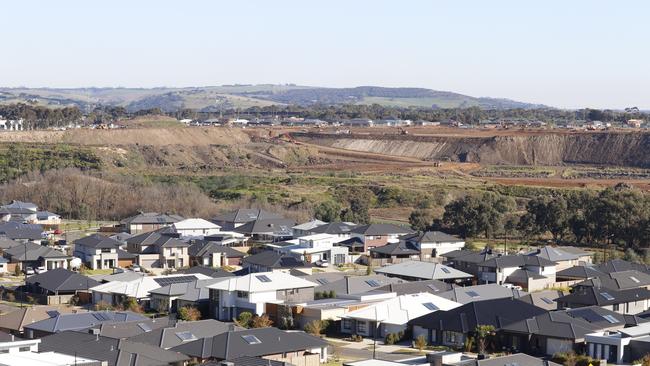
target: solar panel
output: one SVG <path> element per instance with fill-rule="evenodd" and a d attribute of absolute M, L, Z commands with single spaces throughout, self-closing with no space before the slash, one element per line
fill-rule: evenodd
<path fill-rule="evenodd" d="M 176 336 L 184 342 L 198 339 L 195 335 L 190 332 L 186 331 L 182 332 L 180 332 L 176 333 Z"/>
<path fill-rule="evenodd" d="M 374 287 L 378 287 L 381 285 L 375 280 L 367 280 L 365 281 L 369 286 Z"/>
<path fill-rule="evenodd" d="M 97 320 L 102 321 L 106 321 L 111 320 L 111 317 L 107 314 L 99 312 L 97 313 L 93 313 L 93 315 Z"/>
<path fill-rule="evenodd" d="M 601 295 L 601 296 L 607 300 L 610 301 L 614 300 L 615 298 L 608 293 L 607 292 L 603 292 L 599 294 Z"/>
<path fill-rule="evenodd" d="M 317 279 L 316 281 L 321 284 L 324 285 L 329 283 L 329 281 L 328 280 L 324 278 L 319 278 L 321 279 Z"/>
<path fill-rule="evenodd" d="M 473 291 L 467 291 L 466 294 L 471 297 L 474 298 L 480 297 L 480 296 L 477 292 Z"/>
<path fill-rule="evenodd" d="M 155 278 L 154 281 L 160 285 L 162 287 L 173 284 L 180 283 L 187 283 L 196 281 L 198 279 L 194 276 L 178 276 L 174 277 L 169 277 Z"/>
<path fill-rule="evenodd" d="M 450 272 L 448 268 L 442 267 L 441 270 L 445 273 L 449 274 Z"/>
<path fill-rule="evenodd" d="M 138 323 L 138 327 L 142 329 L 145 332 L 151 332 L 152 330 L 152 329 L 149 324 L 143 323 Z"/>
<path fill-rule="evenodd" d="M 261 344 L 262 342 L 254 335 L 243 335 L 242 338 L 250 345 L 257 344 Z"/>
<path fill-rule="evenodd" d="M 435 311 L 440 309 L 437 306 L 430 302 L 426 302 L 428 303 L 423 303 L 424 306 L 428 309 L 432 311 Z"/>
<path fill-rule="evenodd" d="M 264 275 L 257 275 L 256 278 L 260 281 L 265 283 L 272 282 L 270 278 L 268 276 Z"/>
<path fill-rule="evenodd" d="M 618 323 L 618 321 L 614 316 L 610 315 L 604 315 L 603 318 L 605 318 L 609 323 L 613 324 Z"/>
<path fill-rule="evenodd" d="M 553 304 L 554 302 L 550 299 L 546 297 L 542 297 L 541 300 L 548 304 Z"/>

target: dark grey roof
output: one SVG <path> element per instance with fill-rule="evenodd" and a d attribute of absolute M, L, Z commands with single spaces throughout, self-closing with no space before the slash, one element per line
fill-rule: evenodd
<path fill-rule="evenodd" d="M 135 244 L 159 248 L 182 247 L 187 247 L 190 245 L 188 243 L 181 241 L 176 238 L 156 232 L 154 231 L 140 234 L 127 239 L 127 244 Z"/>
<path fill-rule="evenodd" d="M 441 292 L 449 291 L 453 285 L 437 280 L 423 280 L 421 281 L 406 282 L 396 283 L 392 283 L 378 288 L 379 291 L 394 292 L 398 295 L 413 294 L 426 292 L 438 295 Z"/>
<path fill-rule="evenodd" d="M 54 352 L 102 361 L 106 361 L 109 366 L 152 366 L 182 363 L 190 359 L 186 356 L 181 354 L 145 344 L 99 336 L 80 332 L 68 331 L 47 336 L 41 339 L 39 347 L 39 352 Z"/>
<path fill-rule="evenodd" d="M 520 281 L 527 281 L 530 279 L 537 280 L 546 278 L 546 277 L 535 272 L 520 268 L 514 271 L 506 278 L 506 282 L 513 283 L 520 283 Z"/>
<path fill-rule="evenodd" d="M 591 278 L 574 285 L 576 287 L 584 286 L 591 287 L 604 288 L 618 290 L 650 286 L 650 275 L 636 270 L 625 270 L 627 271 L 613 272 L 599 275 L 598 277 Z"/>
<path fill-rule="evenodd" d="M 98 234 L 94 234 L 75 240 L 73 244 L 83 246 L 90 248 L 103 249 L 115 248 L 120 247 L 122 243 L 114 239 Z"/>
<path fill-rule="evenodd" d="M 173 297 L 177 297 L 182 300 L 196 302 L 209 299 L 209 290 L 206 286 L 222 281 L 224 278 L 211 278 L 213 279 L 200 280 L 182 283 L 175 283 L 168 285 L 149 291 L 149 293 Z"/>
<path fill-rule="evenodd" d="M 333 223 L 328 223 L 309 230 L 309 232 L 316 234 L 322 233 L 334 235 L 349 234 L 351 230 L 357 226 L 353 224 L 341 222 L 331 222 Z"/>
<path fill-rule="evenodd" d="M 213 218 L 212 221 L 222 222 L 239 223 L 245 223 L 258 220 L 275 219 L 283 219 L 282 215 L 267 211 L 259 209 L 237 209 L 237 210 L 218 215 Z"/>
<path fill-rule="evenodd" d="M 471 332 L 475 329 L 477 325 L 493 325 L 497 330 L 509 324 L 538 315 L 545 314 L 546 310 L 518 300 L 509 298 L 496 299 L 483 301 L 475 301 L 447 311 L 437 311 L 415 319 L 408 323 L 412 325 L 417 325 L 427 329 L 432 329 L 452 331 L 463 333 Z"/>
<path fill-rule="evenodd" d="M 564 296 L 563 292 L 559 290 L 543 290 L 530 293 L 522 296 L 518 298 L 520 300 L 548 310 L 558 310 L 558 305 L 556 301 L 559 297 Z"/>
<path fill-rule="evenodd" d="M 446 253 L 441 256 L 445 257 L 449 261 L 457 262 L 461 262 L 474 263 L 476 264 L 484 262 L 488 260 L 496 257 L 497 255 L 493 253 L 491 249 L 478 251 L 464 250 L 457 250 Z"/>
<path fill-rule="evenodd" d="M 621 259 L 614 259 L 596 266 L 602 272 L 610 273 L 613 272 L 619 272 L 629 270 L 637 270 L 643 272 L 650 273 L 650 269 L 647 265 L 643 264 L 629 262 Z"/>
<path fill-rule="evenodd" d="M 243 356 L 234 359 L 228 360 L 234 366 L 290 366 L 289 364 L 283 361 L 279 361 L 261 358 L 262 357 Z M 215 362 L 210 362 L 200 365 L 203 366 L 223 366 L 219 363 Z"/>
<path fill-rule="evenodd" d="M 203 274 L 207 276 L 215 278 L 230 277 L 234 276 L 234 274 L 225 270 L 221 268 L 214 268 L 202 266 L 196 266 L 178 271 L 179 273 L 190 274 Z"/>
<path fill-rule="evenodd" d="M 68 258 L 68 255 L 62 252 L 49 247 L 29 242 L 25 244 L 19 245 L 5 250 L 3 251 L 14 259 L 18 261 L 35 261 L 41 258 Z M 25 247 L 27 251 L 27 253 L 25 257 Z"/>
<path fill-rule="evenodd" d="M 75 272 L 73 272 L 63 268 L 57 268 L 46 272 L 28 277 L 26 281 L 27 284 L 34 285 L 52 292 L 60 291 L 64 292 L 68 292 L 80 290 L 86 290 L 92 287 L 99 285 L 100 283 L 93 279 Z"/>
<path fill-rule="evenodd" d="M 188 251 L 188 255 L 195 257 L 202 257 L 206 255 L 210 255 L 214 253 L 222 253 L 228 258 L 244 257 L 244 253 L 227 246 L 221 245 L 219 242 L 203 240 L 197 240 L 189 246 Z"/>
<path fill-rule="evenodd" d="M 548 266 L 554 266 L 555 263 L 545 258 L 536 256 L 516 255 L 507 255 L 503 256 L 497 256 L 485 261 L 486 262 L 479 263 L 479 265 L 484 267 L 501 268 L 509 268 L 527 266 L 539 266 L 543 267 Z"/>
<path fill-rule="evenodd" d="M 575 289 L 573 293 L 561 297 L 556 300 L 558 303 L 565 304 L 569 307 L 591 306 L 594 305 L 603 306 L 650 299 L 650 290 L 643 288 L 638 288 L 623 290 L 618 290 L 590 287 L 580 287 L 579 289 Z"/>
<path fill-rule="evenodd" d="M 121 221 L 121 224 L 129 225 L 130 224 L 158 224 L 169 225 L 185 219 L 180 215 L 161 213 L 149 212 L 147 213 L 141 213 L 137 215 L 127 218 Z"/>
<path fill-rule="evenodd" d="M 221 322 L 213 319 L 207 319 L 198 321 L 186 322 L 178 322 L 172 327 L 166 327 L 157 329 L 150 332 L 139 335 L 130 339 L 131 341 L 141 343 L 148 344 L 166 349 L 189 343 L 198 339 L 209 338 L 234 330 L 241 330 L 242 328 L 234 326 L 233 324 Z M 185 332 L 189 332 L 195 339 L 182 340 L 178 333 L 182 336 Z"/>
<path fill-rule="evenodd" d="M 9 238 L 5 237 L 0 237 L 0 250 L 4 250 L 20 245 L 20 243 Z"/>
<path fill-rule="evenodd" d="M 26 329 L 30 329 L 54 333 L 70 330 L 77 330 L 89 328 L 97 325 L 103 323 L 138 321 L 146 320 L 147 318 L 141 315 L 131 312 L 98 311 L 96 312 L 58 314 L 53 317 L 24 326 Z"/>
<path fill-rule="evenodd" d="M 122 249 L 117 249 L 118 259 L 119 260 L 131 260 L 137 258 L 137 255 L 126 251 Z"/>
<path fill-rule="evenodd" d="M 543 246 L 545 247 L 538 248 L 527 254 L 527 255 L 538 256 L 549 260 L 554 262 L 569 261 L 577 260 L 579 257 L 579 255 L 566 251 L 560 248 L 549 246 Z"/>
<path fill-rule="evenodd" d="M 288 236 L 292 236 L 292 227 L 295 226 L 295 220 L 279 218 L 277 219 L 261 219 L 248 222 L 232 230 L 236 232 L 250 235 L 259 234 L 268 234 Z"/>
<path fill-rule="evenodd" d="M 143 334 L 148 333 L 160 328 L 166 327 L 170 325 L 170 319 L 166 317 L 162 317 L 162 318 L 148 319 L 140 321 L 124 322 L 120 323 L 103 323 L 91 329 L 99 329 L 100 336 L 117 339 L 128 339 Z M 78 331 L 87 333 L 91 331 L 88 329 Z"/>
<path fill-rule="evenodd" d="M 525 292 L 513 289 L 507 288 L 497 284 L 486 284 L 481 285 L 462 287 L 457 286 L 448 291 L 440 293 L 436 293 L 436 295 L 462 304 L 465 304 L 476 301 L 483 301 L 502 298 L 518 298 L 526 294 Z"/>
<path fill-rule="evenodd" d="M 462 366 L 561 366 L 560 364 L 532 356 L 522 353 L 519 353 L 510 355 L 480 360 L 472 360 L 469 365 L 463 361 Z M 472 362 L 476 365 L 471 365 Z"/>
<path fill-rule="evenodd" d="M 390 276 L 397 276 L 409 279 L 432 279 L 445 280 L 467 278 L 473 277 L 471 275 L 451 267 L 439 263 L 411 260 L 407 260 L 402 262 L 375 269 L 376 273 L 384 274 Z"/>
<path fill-rule="evenodd" d="M 403 235 L 413 233 L 413 230 L 400 226 L 392 224 L 367 224 L 363 225 L 357 226 L 351 230 L 352 233 L 375 236 L 390 235 Z"/>
<path fill-rule="evenodd" d="M 421 254 L 419 250 L 407 242 L 402 240 L 394 243 L 389 243 L 383 246 L 372 248 L 370 250 L 371 253 L 376 253 L 385 255 L 396 256 L 408 256 Z"/>
<path fill-rule="evenodd" d="M 329 344 L 320 338 L 309 335 L 303 332 L 295 332 L 283 331 L 272 327 L 226 332 L 211 338 L 207 338 L 183 344 L 171 349 L 192 357 L 209 358 L 214 358 L 218 360 L 224 360 L 236 358 L 243 356 L 261 356 L 299 351 L 319 347 L 325 347 Z M 250 343 L 243 338 L 248 336 L 254 336 L 259 342 Z"/>
<path fill-rule="evenodd" d="M 8 238 L 12 239 L 39 240 L 43 239 L 43 233 L 44 231 L 41 225 L 29 224 L 24 224 L 16 222 L 8 222 L 0 224 L 0 234 Z"/>
<path fill-rule="evenodd" d="M 454 243 L 459 242 L 463 242 L 464 240 L 455 236 L 447 234 L 443 232 L 439 231 L 428 231 L 426 232 L 422 232 L 405 235 L 401 237 L 402 240 L 411 241 L 419 243 L 446 243 L 450 242 Z"/>
<path fill-rule="evenodd" d="M 273 269 L 282 268 L 311 267 L 310 265 L 301 260 L 300 260 L 293 256 L 285 255 L 272 251 L 267 250 L 244 258 L 242 262 L 244 264 L 248 264 L 262 266 Z"/>
<path fill-rule="evenodd" d="M 556 272 L 556 277 L 576 278 L 580 278 L 585 279 L 596 277 L 603 275 L 604 273 L 600 271 L 597 267 L 593 266 L 573 266 L 560 271 Z"/>
<path fill-rule="evenodd" d="M 596 306 L 577 309 L 558 311 L 553 311 L 513 323 L 507 325 L 501 328 L 503 331 L 527 334 L 533 334 L 548 337 L 565 339 L 582 340 L 586 334 L 613 328 L 624 328 L 627 324 L 628 320 L 624 315 Z M 639 318 L 638 321 L 644 321 Z"/>
<path fill-rule="evenodd" d="M 319 273 L 302 277 L 302 278 L 319 285 L 313 289 L 316 292 L 325 292 L 334 291 L 336 295 L 349 294 L 359 294 L 379 290 L 383 287 L 391 284 L 407 282 L 397 278 L 386 277 L 382 275 L 356 276 L 345 275 L 344 273 Z"/>

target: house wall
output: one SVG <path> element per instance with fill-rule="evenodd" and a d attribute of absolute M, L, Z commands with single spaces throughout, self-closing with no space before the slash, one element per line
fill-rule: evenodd
<path fill-rule="evenodd" d="M 551 356 L 557 353 L 564 352 L 568 352 L 573 350 L 574 345 L 573 341 L 569 339 L 565 339 L 547 338 L 546 341 L 546 349 L 545 354 Z"/>
<path fill-rule="evenodd" d="M 276 293 L 276 299 L 291 302 L 299 302 L 314 301 L 314 287 L 308 288 L 303 288 L 284 290 L 278 290 Z"/>
<path fill-rule="evenodd" d="M 420 250 L 422 254 L 422 258 L 426 258 L 425 259 L 433 257 L 435 258 L 450 252 L 464 248 L 466 242 L 462 241 L 457 242 L 426 242 L 420 243 Z"/>

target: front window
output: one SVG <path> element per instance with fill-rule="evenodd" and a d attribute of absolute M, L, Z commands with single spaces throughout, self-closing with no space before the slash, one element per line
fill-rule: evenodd
<path fill-rule="evenodd" d="M 364 333 L 364 335 L 367 331 L 366 322 L 360 321 L 362 322 L 357 322 L 357 332 L 360 333 Z"/>
<path fill-rule="evenodd" d="M 237 291 L 237 296 L 238 298 L 247 299 L 248 297 L 248 293 L 244 291 Z"/>
<path fill-rule="evenodd" d="M 348 330 L 350 330 L 352 326 L 352 321 L 349 319 L 343 319 L 343 329 Z"/>

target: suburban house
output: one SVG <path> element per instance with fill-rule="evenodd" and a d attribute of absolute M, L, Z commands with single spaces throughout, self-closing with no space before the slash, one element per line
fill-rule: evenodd
<path fill-rule="evenodd" d="M 129 234 L 138 234 L 157 230 L 168 227 L 177 222 L 184 220 L 184 218 L 178 215 L 162 213 L 149 212 L 147 213 L 142 213 L 125 219 L 120 222 L 121 227 Z"/>
<path fill-rule="evenodd" d="M 425 336 L 429 344 L 436 344 L 454 347 L 462 347 L 467 337 L 474 335 L 475 330 L 478 325 L 493 325 L 497 331 L 503 327 L 516 322 L 546 313 L 544 309 L 510 298 L 503 298 L 483 301 L 471 302 L 447 311 L 438 311 L 416 318 L 408 323 L 413 326 L 413 337 L 415 338 L 421 335 Z"/>
<path fill-rule="evenodd" d="M 14 208 L 0 207 L 0 221 L 10 222 L 8 221 L 23 223 L 35 223 L 37 220 L 37 212 L 33 211 L 29 209 L 21 208 Z"/>
<path fill-rule="evenodd" d="M 631 262 L 620 259 L 614 259 L 606 262 L 602 263 L 597 266 L 598 270 L 605 273 L 617 272 L 621 272 L 631 270 L 635 270 L 646 273 L 650 273 L 650 267 L 644 264 Z"/>
<path fill-rule="evenodd" d="M 3 274 L 8 272 L 8 260 L 2 257 L 0 257 L 0 274 Z"/>
<path fill-rule="evenodd" d="M 586 353 L 585 344 L 585 336 L 590 333 L 604 331 L 615 331 L 628 326 L 633 326 L 646 321 L 633 316 L 626 316 L 594 306 L 578 309 L 553 311 L 503 326 L 499 331 L 503 336 L 505 346 L 528 354 L 552 356 L 557 353 L 574 351 L 578 354 Z"/>
<path fill-rule="evenodd" d="M 438 258 L 447 253 L 463 249 L 465 245 L 465 241 L 457 237 L 438 231 L 429 231 L 425 232 L 406 235 L 401 237 L 401 239 L 418 250 L 420 253 L 420 259 L 425 260 L 431 258 Z"/>
<path fill-rule="evenodd" d="M 445 264 L 456 269 L 463 271 L 470 274 L 475 277 L 479 277 L 479 264 L 491 259 L 498 255 L 488 248 L 486 248 L 480 251 L 459 250 L 448 252 L 442 255 Z"/>
<path fill-rule="evenodd" d="M 421 316 L 440 310 L 449 310 L 460 306 L 460 304 L 429 293 L 419 293 L 415 294 L 401 295 L 348 313 L 341 316 L 341 332 L 348 334 L 356 334 L 368 337 L 385 337 L 391 333 L 396 333 L 405 332 L 407 329 L 408 322 Z"/>
<path fill-rule="evenodd" d="M 104 337 L 86 332 L 70 331 L 65 331 L 50 335 L 41 339 L 40 351 L 56 351 L 77 358 L 79 364 L 79 359 L 84 358 L 102 361 L 102 365 L 112 366 L 135 365 L 160 365 L 181 366 L 186 365 L 190 358 L 183 354 L 167 350 L 146 344 L 133 342 L 128 340 Z"/>
<path fill-rule="evenodd" d="M 21 270 L 27 267 L 35 268 L 40 267 L 45 267 L 46 270 L 51 270 L 57 268 L 68 268 L 68 263 L 71 258 L 69 255 L 50 247 L 32 243 L 25 243 L 8 249 L 3 251 L 3 256 L 11 263 L 20 263 Z"/>
<path fill-rule="evenodd" d="M 36 215 L 36 219 L 35 223 L 47 226 L 56 226 L 61 224 L 61 216 L 55 213 L 54 213 L 47 211 L 38 211 Z"/>
<path fill-rule="evenodd" d="M 432 280 L 440 280 L 446 282 L 463 282 L 473 277 L 469 274 L 442 264 L 430 262 L 418 261 L 405 261 L 400 263 L 387 266 L 375 269 L 375 273 L 382 274 L 391 277 L 397 277 L 409 281 Z"/>
<path fill-rule="evenodd" d="M 309 230 L 309 235 L 320 234 L 325 234 L 334 235 L 340 238 L 345 239 L 349 239 L 351 236 L 351 232 L 357 225 L 353 223 L 345 222 L 332 222 L 330 223 L 326 223 L 322 225 L 313 228 Z"/>
<path fill-rule="evenodd" d="M 116 275 L 108 276 L 110 280 L 97 286 L 91 288 L 94 305 L 103 302 L 112 305 L 121 305 L 127 298 L 132 298 L 142 305 L 146 308 L 150 307 L 150 291 L 172 284 L 187 283 L 202 280 L 210 279 L 210 277 L 200 274 L 178 274 L 162 276 L 142 276 L 127 272 Z M 118 275 L 129 275 L 120 280 Z"/>
<path fill-rule="evenodd" d="M 80 292 L 89 293 L 89 288 L 99 285 L 99 282 L 93 279 L 75 272 L 62 268 L 58 268 L 46 272 L 30 276 L 26 280 L 25 290 L 30 293 L 44 296 L 48 305 L 53 304 L 67 304 L 71 298 Z"/>
<path fill-rule="evenodd" d="M 344 264 L 349 262 L 348 254 L 349 250 L 347 247 L 335 245 L 342 240 L 336 236 L 328 234 L 313 234 L 283 242 L 267 244 L 268 247 L 275 251 L 293 256 L 308 263 L 325 262 L 330 263 L 335 265 Z"/>
<path fill-rule="evenodd" d="M 189 254 L 190 265 L 195 266 L 200 265 L 210 267 L 235 266 L 241 265 L 242 258 L 246 255 L 244 253 L 227 246 L 222 245 L 219 242 L 203 240 L 195 240 L 188 248 L 188 256 Z"/>
<path fill-rule="evenodd" d="M 533 251 L 527 254 L 528 255 L 536 256 L 544 258 L 556 263 L 556 270 L 558 271 L 578 265 L 587 265 L 592 263 L 592 259 L 593 253 L 585 251 L 576 247 L 560 247 L 544 246 Z"/>
<path fill-rule="evenodd" d="M 604 288 L 616 290 L 621 290 L 635 288 L 650 288 L 650 275 L 646 273 L 635 270 L 626 270 L 626 271 L 606 273 L 607 274 L 600 274 L 599 276 L 587 279 L 576 284 L 572 287 L 575 289 L 582 287 L 591 287 Z"/>
<path fill-rule="evenodd" d="M 290 364 L 311 365 L 326 362 L 328 357 L 327 353 L 328 343 L 322 339 L 302 332 L 292 331 L 283 331 L 273 327 L 229 331 L 210 338 L 191 340 L 169 350 L 187 355 L 201 361 L 213 360 L 220 361 L 235 359 L 243 356 L 256 357 L 262 357 L 262 365 L 266 365 L 273 361 L 282 361 Z"/>
<path fill-rule="evenodd" d="M 355 276 L 343 273 L 324 272 L 302 277 L 319 285 L 314 289 L 316 298 L 320 296 L 325 297 L 333 293 L 334 297 L 344 297 L 348 295 L 360 294 L 370 292 L 377 292 L 384 286 L 392 284 L 406 282 L 400 279 L 388 277 L 381 275 Z"/>
<path fill-rule="evenodd" d="M 183 307 L 188 306 L 195 307 L 200 310 L 204 317 L 209 316 L 209 291 L 208 286 L 223 280 L 225 278 L 210 278 L 212 279 L 197 280 L 190 282 L 174 283 L 149 291 L 150 297 L 150 308 L 160 311 L 175 313 Z"/>
<path fill-rule="evenodd" d="M 507 255 L 503 256 L 497 256 L 479 264 L 479 281 L 483 283 L 511 284 L 521 286 L 524 290 L 533 291 L 546 288 L 551 286 L 556 282 L 555 271 L 555 263 L 545 258 L 536 256 L 514 255 Z"/>
<path fill-rule="evenodd" d="M 11 221 L 0 224 L 0 236 L 2 236 L 21 243 L 30 243 L 41 244 L 44 238 L 44 230 L 42 226 L 38 224 L 27 224 Z"/>
<path fill-rule="evenodd" d="M 296 257 L 289 255 L 279 253 L 274 251 L 266 250 L 250 256 L 243 258 L 241 266 L 249 272 L 275 272 L 279 271 L 288 273 L 290 272 L 306 274 L 312 274 L 312 265 Z"/>
<path fill-rule="evenodd" d="M 562 366 L 559 364 L 548 360 L 535 357 L 522 353 L 511 354 L 502 356 L 479 358 L 469 357 L 460 352 L 448 351 L 450 352 L 439 352 L 429 353 L 425 356 L 413 357 L 399 361 L 389 361 L 372 359 L 357 361 L 353 361 L 343 362 L 343 366 L 443 366 L 540 366 Z"/>
<path fill-rule="evenodd" d="M 517 299 L 519 300 L 545 309 L 549 311 L 558 310 L 559 308 L 557 301 L 557 299 L 565 295 L 562 290 L 547 289 L 547 290 L 536 291 L 523 295 Z"/>
<path fill-rule="evenodd" d="M 259 219 L 248 222 L 236 227 L 233 231 L 249 236 L 252 240 L 262 242 L 275 242 L 293 238 L 292 227 L 296 225 L 294 220 L 281 218 L 277 218 L 275 219 Z"/>
<path fill-rule="evenodd" d="M 259 315 L 270 312 L 267 308 L 267 304 L 282 304 L 286 302 L 306 302 L 314 299 L 314 291 L 315 283 L 282 272 L 281 271 L 255 273 L 237 277 L 229 277 L 217 283 L 208 286 L 210 297 L 210 313 L 212 317 L 221 320 L 229 321 L 239 316 L 240 313 L 245 311 Z"/>
<path fill-rule="evenodd" d="M 618 313 L 634 315 L 648 310 L 650 306 L 650 290 L 643 288 L 635 288 L 623 290 L 618 290 L 594 287 L 582 287 L 574 289 L 570 294 L 561 297 L 556 300 L 560 308 L 578 308 L 592 306 L 599 306 Z"/>
<path fill-rule="evenodd" d="M 616 330 L 616 331 L 607 330 L 590 333 L 585 335 L 586 347 L 585 345 L 586 354 L 595 359 L 607 360 L 607 364 L 634 364 L 634 361 L 641 359 L 648 354 L 650 354 L 650 323 L 644 323 L 635 326 Z"/>
<path fill-rule="evenodd" d="M 98 311 L 94 312 L 66 313 L 65 314 L 55 313 L 49 318 L 30 324 L 24 326 L 26 336 L 29 338 L 40 338 L 52 334 L 72 330 L 78 331 L 87 329 L 103 323 L 113 323 L 139 321 L 148 320 L 144 316 L 128 311 L 121 312 L 109 311 Z"/>
<path fill-rule="evenodd" d="M 271 212 L 259 209 L 237 209 L 237 210 L 218 215 L 211 219 L 211 221 L 220 226 L 224 230 L 232 230 L 252 221 L 263 220 L 267 220 L 284 219 L 281 215 Z"/>
<path fill-rule="evenodd" d="M 411 282 L 402 281 L 385 285 L 378 288 L 377 291 L 383 291 L 395 293 L 398 295 L 426 292 L 436 294 L 447 291 L 453 288 L 454 285 L 438 280 L 423 280 Z"/>
<path fill-rule="evenodd" d="M 387 244 L 383 246 L 372 248 L 369 251 L 370 254 L 368 259 L 368 263 L 373 266 L 382 266 L 382 265 L 399 263 L 405 260 L 418 260 L 421 258 L 420 251 L 414 244 L 403 240 Z"/>
<path fill-rule="evenodd" d="M 118 250 L 122 244 L 118 241 L 99 234 L 93 234 L 74 241 L 74 255 L 80 258 L 90 269 L 108 269 L 116 267 L 119 267 Z"/>
<path fill-rule="evenodd" d="M 294 238 L 297 238 L 302 236 L 311 235 L 311 230 L 312 230 L 317 227 L 327 224 L 326 222 L 319 220 L 316 219 L 311 221 L 297 225 L 292 228 Z"/>
<path fill-rule="evenodd" d="M 199 218 L 189 218 L 176 222 L 171 225 L 171 229 L 176 233 L 182 238 L 188 237 L 201 238 L 208 236 L 219 234 L 221 227 L 212 222 Z"/>
<path fill-rule="evenodd" d="M 354 227 L 350 232 L 350 236 L 358 238 L 364 243 L 364 253 L 368 253 L 369 249 L 382 246 L 394 241 L 398 241 L 400 236 L 414 233 L 410 229 L 392 224 L 368 224 Z"/>
<path fill-rule="evenodd" d="M 39 350 L 40 339 L 19 339 L 12 336 L 6 339 L 0 333 L 0 358 L 3 366 L 45 365 L 98 365 L 102 364 L 98 360 L 68 355 L 56 352 Z"/>
<path fill-rule="evenodd" d="M 171 326 L 163 327 L 138 335 L 129 339 L 134 342 L 147 344 L 165 349 L 169 349 L 194 340 L 208 338 L 234 330 L 239 330 L 243 329 L 232 324 L 222 322 L 212 319 L 204 319 L 206 320 L 190 321 L 185 322 L 183 321 L 177 322 Z"/>
<path fill-rule="evenodd" d="M 601 271 L 595 266 L 580 265 L 582 266 L 574 266 L 561 270 L 556 273 L 556 279 L 558 282 L 563 281 L 570 281 L 585 280 L 605 275 L 605 273 Z"/>
<path fill-rule="evenodd" d="M 512 288 L 508 288 L 497 284 L 485 284 L 483 285 L 470 286 L 462 287 L 458 286 L 454 287 L 450 290 L 435 294 L 438 296 L 462 304 L 478 301 L 483 301 L 504 298 L 512 298 L 517 299 L 527 294 L 526 293 Z"/>
<path fill-rule="evenodd" d="M 234 273 L 226 271 L 222 268 L 216 268 L 204 266 L 195 266 L 177 271 L 177 273 L 188 274 L 201 274 L 210 277 L 215 278 L 230 277 L 235 276 Z"/>
<path fill-rule="evenodd" d="M 137 264 L 145 268 L 181 268 L 190 264 L 188 252 L 189 244 L 171 236 L 154 231 L 140 234 L 127 239 L 127 248 L 128 252 L 138 255 Z"/>
<path fill-rule="evenodd" d="M 340 329 L 342 316 L 346 314 L 397 296 L 395 293 L 385 292 L 370 292 L 368 293 L 360 293 L 351 295 L 347 295 L 342 298 L 324 298 L 297 304 L 292 309 L 295 314 L 294 318 L 299 327 L 303 328 L 312 321 L 328 321 L 333 328 Z"/>
<path fill-rule="evenodd" d="M 3 313 L 0 317 L 0 331 L 3 332 L 10 333 L 17 336 L 23 336 L 24 332 L 24 327 L 33 323 L 50 318 L 56 314 L 63 313 L 70 313 L 74 311 L 83 311 L 71 308 L 67 305 L 46 305 L 32 306 L 20 308 Z"/>

